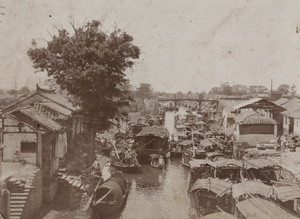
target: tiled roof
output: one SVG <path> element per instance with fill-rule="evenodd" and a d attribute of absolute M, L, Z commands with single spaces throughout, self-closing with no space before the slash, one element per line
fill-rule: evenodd
<path fill-rule="evenodd" d="M 73 105 L 70 100 L 63 96 L 59 94 L 55 93 L 49 93 L 39 92 L 39 94 L 50 100 L 59 104 L 66 107 L 71 110 L 74 111 L 78 109 L 74 106 Z"/>
<path fill-rule="evenodd" d="M 19 102 L 19 99 L 13 98 L 6 98 L 4 99 L 0 99 L 0 109 L 4 108 L 17 102 L 18 100 Z"/>
<path fill-rule="evenodd" d="M 289 99 L 285 98 L 281 98 L 275 101 L 272 102 L 276 104 L 276 105 L 280 105 L 281 106 L 289 101 Z"/>
<path fill-rule="evenodd" d="M 288 109 L 288 108 L 296 106 L 300 106 L 300 100 L 293 98 L 295 99 L 291 99 L 283 104 L 281 105 L 285 108 Z"/>
<path fill-rule="evenodd" d="M 246 102 L 249 99 L 243 98 L 245 99 L 221 99 L 219 100 L 219 104 L 226 108 L 234 109 L 233 108 L 233 107 L 239 104 Z"/>
<path fill-rule="evenodd" d="M 40 108 L 52 111 L 54 115 L 55 114 L 62 115 L 66 117 L 71 116 L 72 114 L 72 110 L 71 110 L 56 103 L 51 101 L 43 101 L 45 102 L 41 102 L 37 104 Z"/>
<path fill-rule="evenodd" d="M 298 111 L 294 111 L 287 114 L 285 114 L 289 117 L 300 119 L 300 109 L 296 110 Z"/>
<path fill-rule="evenodd" d="M 36 110 L 40 113 L 47 117 L 48 118 L 49 118 L 53 120 L 67 120 L 68 118 L 69 117 L 65 115 L 52 109 L 46 105 L 43 104 L 45 103 L 36 103 L 38 104 L 34 104 L 34 106 L 35 110 Z M 52 103 L 54 102 L 49 102 Z"/>
<path fill-rule="evenodd" d="M 39 123 L 43 126 L 51 130 L 52 131 L 60 131 L 62 128 L 62 126 L 58 123 L 49 118 L 42 114 L 34 108 L 32 107 L 25 107 L 17 110 L 18 111 L 26 116 L 31 118 L 34 121 Z"/>
<path fill-rule="evenodd" d="M 236 109 L 238 109 L 254 103 L 260 101 L 264 99 L 262 98 L 254 98 L 252 99 L 251 99 L 247 101 L 245 101 L 239 104 L 234 106 L 233 108 Z"/>
<path fill-rule="evenodd" d="M 256 111 L 249 109 L 251 110 L 247 110 L 236 116 L 235 119 L 236 122 L 242 125 L 259 124 L 277 124 L 277 122 L 273 119 L 267 117 L 260 114 Z"/>
<path fill-rule="evenodd" d="M 290 115 L 299 110 L 300 110 L 300 104 L 299 100 L 295 99 L 292 99 L 282 105 L 283 107 L 287 109 L 287 110 L 281 113 L 281 114 L 290 116 Z M 291 117 L 293 117 L 292 115 Z"/>

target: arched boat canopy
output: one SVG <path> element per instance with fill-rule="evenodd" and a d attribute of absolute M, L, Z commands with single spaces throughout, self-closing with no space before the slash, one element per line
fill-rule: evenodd
<path fill-rule="evenodd" d="M 300 189 L 298 185 L 297 186 L 293 185 L 286 185 L 282 186 L 278 185 L 274 185 L 274 191 L 277 199 L 278 199 L 284 202 L 300 198 Z"/>
<path fill-rule="evenodd" d="M 237 219 L 237 218 L 230 214 L 223 212 L 216 212 L 218 213 L 213 213 L 205 216 L 201 218 L 204 219 Z"/>
<path fill-rule="evenodd" d="M 245 182 L 234 184 L 232 187 L 232 194 L 234 198 L 237 198 L 241 196 L 249 193 L 250 194 L 256 194 L 261 195 L 264 197 L 270 197 L 272 194 L 272 186 L 269 186 L 261 182 L 253 181 L 245 181 Z"/>
<path fill-rule="evenodd" d="M 251 198 L 240 202 L 235 205 L 238 209 L 246 219 L 273 219 L 275 218 L 294 219 L 298 218 L 280 207 L 274 203 L 270 201 L 260 198 Z"/>
<path fill-rule="evenodd" d="M 230 192 L 230 188 L 232 185 L 232 183 L 231 182 L 227 182 L 223 180 L 214 178 L 208 178 L 206 179 L 198 179 L 191 189 L 190 188 L 190 192 L 194 192 L 199 190 L 204 189 L 214 192 L 216 195 L 221 197 L 226 194 L 229 194 Z"/>

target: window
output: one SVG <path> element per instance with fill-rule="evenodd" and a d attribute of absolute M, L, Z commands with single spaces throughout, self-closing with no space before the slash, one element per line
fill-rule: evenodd
<path fill-rule="evenodd" d="M 36 153 L 36 150 L 37 146 L 36 142 L 21 142 L 21 153 Z"/>

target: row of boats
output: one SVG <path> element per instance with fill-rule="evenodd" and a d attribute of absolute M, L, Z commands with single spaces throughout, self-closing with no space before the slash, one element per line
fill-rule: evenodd
<path fill-rule="evenodd" d="M 182 164 L 190 169 L 188 180 L 188 192 L 192 205 L 196 210 L 199 218 L 229 218 L 249 219 L 260 218 L 298 218 L 299 213 L 298 208 L 298 203 L 300 203 L 300 187 L 294 175 L 282 167 L 276 162 L 267 158 L 251 158 L 239 157 L 233 158 L 233 146 L 232 141 L 219 133 L 215 133 L 200 129 L 196 130 L 194 124 L 200 121 L 189 122 L 193 125 L 179 124 L 174 124 L 178 127 L 177 132 L 184 125 L 184 129 L 180 134 L 178 139 L 173 139 L 168 143 L 169 134 L 164 127 L 155 125 L 144 125 L 138 124 L 132 125 L 133 135 L 132 141 L 121 154 L 116 145 L 112 145 L 111 154 L 111 165 L 125 172 L 133 172 L 137 170 L 142 157 L 149 161 L 153 157 L 158 159 L 162 157 L 166 159 L 168 152 L 171 152 L 171 156 L 182 156 Z M 99 185 L 94 194 L 91 206 L 96 215 L 108 215 L 118 210 L 125 201 L 129 191 L 129 185 L 125 179 L 121 177 L 114 177 L 109 180 Z"/>
<path fill-rule="evenodd" d="M 171 150 L 172 154 L 182 157 L 181 163 L 190 169 L 188 180 L 188 192 L 192 205 L 196 210 L 199 218 L 214 219 L 221 218 L 230 219 L 237 218 L 241 219 L 292 218 L 299 218 L 300 212 L 297 207 L 300 202 L 300 186 L 295 177 L 292 173 L 282 167 L 275 161 L 266 157 L 248 158 L 242 154 L 237 154 L 234 150 L 234 139 L 223 134 L 210 131 L 208 125 L 215 122 L 207 120 L 202 115 L 194 114 L 188 112 L 184 117 L 180 118 L 175 114 L 175 127 L 177 131 L 177 135 L 171 139 Z"/>
<path fill-rule="evenodd" d="M 293 174 L 283 168 L 274 161 L 266 158 L 244 159 L 238 160 L 219 156 L 213 159 L 194 160 L 189 162 L 191 167 L 188 180 L 189 188 L 189 193 L 193 207 L 197 210 L 198 215 L 205 218 L 211 218 L 211 216 L 205 217 L 204 216 L 217 213 L 218 214 L 231 215 L 225 218 L 294 218 L 298 218 L 299 213 L 298 209 L 298 205 L 300 198 L 300 186 Z"/>

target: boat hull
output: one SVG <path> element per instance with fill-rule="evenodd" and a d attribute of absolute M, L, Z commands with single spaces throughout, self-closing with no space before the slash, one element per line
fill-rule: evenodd
<path fill-rule="evenodd" d="M 139 165 L 137 164 L 130 164 L 132 165 L 116 162 L 118 163 L 111 163 L 111 165 L 117 169 L 127 173 L 131 173 L 136 172 L 139 167 Z"/>
<path fill-rule="evenodd" d="M 103 218 L 103 216 L 106 216 L 115 214 L 119 212 L 122 208 L 123 204 L 124 204 L 129 192 L 129 185 L 125 179 L 121 177 L 112 177 L 112 178 L 105 182 L 97 188 L 93 195 L 92 202 L 90 206 L 93 212 L 93 214 L 99 218 Z"/>

